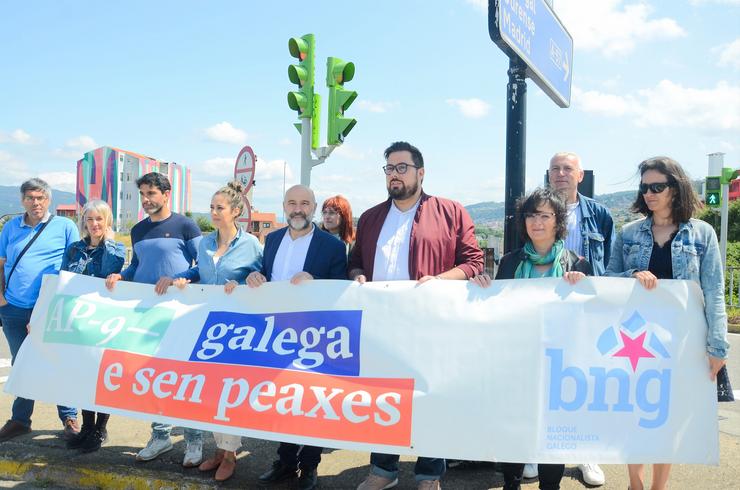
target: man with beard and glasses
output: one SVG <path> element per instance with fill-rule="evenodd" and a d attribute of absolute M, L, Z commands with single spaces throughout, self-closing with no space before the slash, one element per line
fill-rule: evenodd
<path fill-rule="evenodd" d="M 259 287 L 267 281 L 290 281 L 294 286 L 306 280 L 319 279 L 346 279 L 347 262 L 345 245 L 339 239 L 315 226 L 312 220 L 317 205 L 312 189 L 302 185 L 295 185 L 286 192 L 283 204 L 285 214 L 288 218 L 288 227 L 272 232 L 266 237 L 263 255 L 262 270 L 253 272 L 247 278 L 248 287 Z M 277 451 L 279 459 L 273 462 L 272 468 L 259 477 L 259 482 L 263 484 L 271 484 L 298 477 L 297 487 L 302 490 L 309 490 L 317 487 L 317 467 L 321 459 L 322 448 L 282 442 Z"/>
<path fill-rule="evenodd" d="M 384 151 L 386 165 L 382 167 L 384 171 L 389 198 L 362 214 L 359 220 L 355 245 L 350 258 L 349 278 L 362 283 L 369 281 L 415 280 L 421 283 L 434 279 L 465 280 L 483 272 L 483 254 L 477 244 L 472 219 L 460 203 L 426 194 L 421 190 L 425 171 L 422 153 L 408 142 L 395 142 Z M 371 473 L 357 490 L 380 490 L 394 487 L 398 483 L 399 455 L 372 453 L 371 458 Z M 440 488 L 440 479 L 445 470 L 445 460 L 440 458 L 418 457 L 415 469 L 418 489 L 431 490 Z"/>
<path fill-rule="evenodd" d="M 140 177 L 136 182 L 139 192 L 142 206 L 148 217 L 135 225 L 131 230 L 131 238 L 133 253 L 130 265 L 120 273 L 110 274 L 106 279 L 106 287 L 112 291 L 119 280 L 155 284 L 155 293 L 164 294 L 173 281 L 172 277 L 189 269 L 196 259 L 199 242 L 202 238 L 200 229 L 190 218 L 171 211 L 170 206 L 171 184 L 167 176 L 154 171 Z M 153 421 L 151 438 L 145 447 L 136 454 L 136 461 L 149 461 L 174 448 L 170 437 L 172 425 Z M 183 462 L 184 467 L 198 466 L 202 459 L 202 430 L 184 428 L 184 435 L 186 446 Z"/>

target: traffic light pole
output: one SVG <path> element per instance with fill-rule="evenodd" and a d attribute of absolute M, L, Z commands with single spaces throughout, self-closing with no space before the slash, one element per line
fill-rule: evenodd
<path fill-rule="evenodd" d="M 331 145 L 327 147 L 319 147 L 314 152 L 317 158 L 312 158 L 312 148 L 311 144 L 312 138 L 312 120 L 304 117 L 301 121 L 301 178 L 300 183 L 310 188 L 311 174 L 312 168 L 325 162 L 332 152 L 336 147 L 336 145 Z"/>
<path fill-rule="evenodd" d="M 727 249 L 728 223 L 728 214 L 729 192 L 729 184 L 722 183 L 722 190 L 720 236 L 720 247 L 721 257 L 723 268 L 727 265 L 726 259 Z"/>
<path fill-rule="evenodd" d="M 525 186 L 526 154 L 526 95 L 527 87 L 526 82 L 525 65 L 517 56 L 511 56 L 508 73 L 509 79 L 507 86 L 507 124 L 506 147 L 505 211 L 504 234 L 504 254 L 522 246 L 516 227 L 516 200 L 524 194 Z"/>

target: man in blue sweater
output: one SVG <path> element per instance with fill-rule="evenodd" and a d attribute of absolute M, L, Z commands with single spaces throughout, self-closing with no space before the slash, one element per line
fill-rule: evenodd
<path fill-rule="evenodd" d="M 159 294 L 165 293 L 171 277 L 189 269 L 197 258 L 198 244 L 202 236 L 199 228 L 191 219 L 170 210 L 171 183 L 166 176 L 155 171 L 140 177 L 137 181 L 142 206 L 148 217 L 135 225 L 131 231 L 133 254 L 130 266 L 118 274 L 112 274 L 106 278 L 106 286 L 111 291 L 120 279 L 142 283 L 155 284 L 155 291 Z M 136 456 L 137 461 L 150 461 L 173 448 L 170 436 L 172 425 L 153 421 L 151 438 L 146 446 Z M 185 427 L 184 434 L 187 445 L 182 466 L 189 467 L 197 466 L 202 461 L 202 431 Z"/>

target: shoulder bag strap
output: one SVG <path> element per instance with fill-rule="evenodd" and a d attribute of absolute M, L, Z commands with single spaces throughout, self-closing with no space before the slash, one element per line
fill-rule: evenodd
<path fill-rule="evenodd" d="M 6 280 L 5 291 L 7 291 L 12 275 L 18 263 L 23 256 L 30 247 L 44 230 L 53 218 L 53 214 L 42 226 L 39 230 L 26 245 L 20 253 L 16 259 Z"/>

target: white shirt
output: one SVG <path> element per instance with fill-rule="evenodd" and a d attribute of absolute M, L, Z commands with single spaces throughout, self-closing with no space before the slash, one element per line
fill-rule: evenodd
<path fill-rule="evenodd" d="M 273 264 L 272 273 L 270 281 L 280 281 L 289 280 L 297 273 L 303 271 L 304 266 L 308 249 L 314 233 L 315 226 L 312 222 L 311 227 L 311 232 L 294 240 L 291 238 L 289 228 L 286 232 L 278 248 Z"/>
<path fill-rule="evenodd" d="M 393 201 L 386 217 L 378 238 L 374 261 L 373 276 L 373 281 L 410 280 L 409 269 L 410 236 L 414 219 L 420 200 L 408 210 L 403 212 L 397 208 Z"/>
<path fill-rule="evenodd" d="M 581 231 L 581 226 L 582 215 L 578 200 L 575 203 L 567 204 L 567 233 L 564 245 L 566 249 L 571 250 L 580 256 L 583 256 L 583 239 Z"/>

